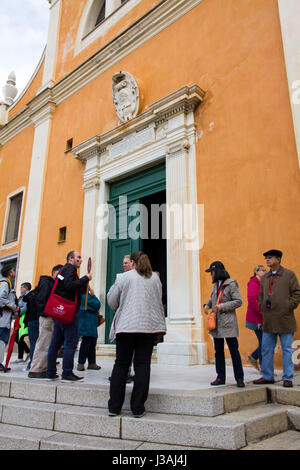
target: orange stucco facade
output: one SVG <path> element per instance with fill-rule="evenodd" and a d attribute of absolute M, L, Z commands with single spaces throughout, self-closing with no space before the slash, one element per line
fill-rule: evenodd
<path fill-rule="evenodd" d="M 206 93 L 202 104 L 195 110 L 196 138 L 196 174 L 198 203 L 205 205 L 204 246 L 196 255 L 200 260 L 200 289 L 202 302 L 208 299 L 212 288 L 210 276 L 203 271 L 216 259 L 222 260 L 232 277 L 238 281 L 244 304 L 238 311 L 241 355 L 246 364 L 247 355 L 255 348 L 256 339 L 253 333 L 245 328 L 245 317 L 247 306 L 247 284 L 255 265 L 264 263 L 263 252 L 271 248 L 281 249 L 284 253 L 282 264 L 292 270 L 300 277 L 300 255 L 299 251 L 300 227 L 299 219 L 300 193 L 299 167 L 289 95 L 277 0 L 203 0 L 142 43 L 133 47 L 118 60 L 56 105 L 52 115 L 44 171 L 38 234 L 35 254 L 34 283 L 55 264 L 64 262 L 66 253 L 72 249 L 80 250 L 82 245 L 82 225 L 84 209 L 83 175 L 85 164 L 75 159 L 72 152 L 66 152 L 66 142 L 73 138 L 73 148 L 95 135 L 100 136 L 119 126 L 112 98 L 112 76 L 121 70 L 128 71 L 139 80 L 143 98 L 140 114 L 157 101 L 183 87 L 198 84 Z M 61 0 L 53 88 L 63 86 L 64 80 L 108 45 L 125 34 L 133 25 L 166 2 L 150 0 L 141 1 L 102 35 L 80 52 L 75 51 L 79 25 L 88 2 L 84 0 L 78 0 L 74 9 L 74 0 Z M 0 151 L 0 233 L 3 233 L 6 200 L 10 193 L 20 187 L 28 188 L 35 128 L 33 123 L 3 144 Z M 43 63 L 29 89 L 11 111 L 10 119 L 22 112 L 35 96 L 42 84 Z M 26 204 L 26 190 L 18 243 L 10 249 L 1 246 L 0 257 L 21 250 L 22 234 Z M 208 360 L 212 360 L 214 353 L 211 338 L 205 333 Z M 67 239 L 65 243 L 58 244 L 58 229 L 67 226 Z M 276 354 L 277 365 L 281 364 L 281 354 Z M 300 308 L 295 313 L 300 323 Z"/>

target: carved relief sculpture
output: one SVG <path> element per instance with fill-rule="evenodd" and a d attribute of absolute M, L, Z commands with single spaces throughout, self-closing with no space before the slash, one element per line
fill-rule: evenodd
<path fill-rule="evenodd" d="M 132 119 L 137 116 L 139 110 L 140 104 L 140 94 L 138 85 L 136 79 L 132 75 L 127 72 L 122 72 L 114 74 L 112 79 L 113 83 L 112 86 L 113 102 L 118 116 L 120 120 L 120 124 L 128 121 Z"/>

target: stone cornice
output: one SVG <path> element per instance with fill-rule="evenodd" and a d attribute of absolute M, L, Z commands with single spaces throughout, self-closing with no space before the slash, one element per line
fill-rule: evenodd
<path fill-rule="evenodd" d="M 96 155 L 99 156 L 104 153 L 109 145 L 114 145 L 120 140 L 131 134 L 140 132 L 152 124 L 157 127 L 171 118 L 180 113 L 188 113 L 194 110 L 204 99 L 205 93 L 197 84 L 190 87 L 186 86 L 152 104 L 147 110 L 130 121 L 117 127 L 101 136 L 97 135 L 80 144 L 72 149 L 73 157 L 85 162 Z"/>
<path fill-rule="evenodd" d="M 39 108 L 45 107 L 46 102 L 50 102 L 54 105 L 57 106 L 88 83 L 93 80 L 133 51 L 188 12 L 204 0 L 166 0 L 152 10 L 109 43 L 59 82 L 51 88 L 47 88 L 40 92 L 27 106 L 22 112 L 12 118 L 0 131 L 0 142 L 4 144 L 28 126 L 32 124 L 31 116 L 35 114 Z"/>

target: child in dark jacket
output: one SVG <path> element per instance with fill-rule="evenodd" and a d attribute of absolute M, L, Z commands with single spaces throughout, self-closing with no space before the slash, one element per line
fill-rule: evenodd
<path fill-rule="evenodd" d="M 93 291 L 90 287 L 88 297 L 86 310 L 85 311 L 86 294 L 82 294 L 81 299 L 79 322 L 79 334 L 82 338 L 78 359 L 78 363 L 77 370 L 81 371 L 85 370 L 84 365 L 87 358 L 88 362 L 88 369 L 98 370 L 102 368 L 96 364 L 96 347 L 98 335 L 99 317 L 99 310 L 101 306 L 100 300 L 95 296 Z"/>

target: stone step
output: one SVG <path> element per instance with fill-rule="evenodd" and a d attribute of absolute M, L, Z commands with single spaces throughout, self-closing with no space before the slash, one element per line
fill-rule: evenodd
<path fill-rule="evenodd" d="M 167 451 L 176 450 L 200 450 L 200 449 L 182 446 L 172 446 L 153 443 L 143 443 L 139 441 L 126 440 L 122 439 L 114 439 L 67 433 L 62 433 L 54 431 L 48 431 L 35 428 L 19 426 L 7 424 L 0 424 L 0 446 L 1 450 L 109 450 L 130 451 L 137 450 L 141 451 L 154 450 L 163 450 Z"/>
<path fill-rule="evenodd" d="M 2 424 L 23 426 L 24 427 L 40 429 L 42 433 L 46 431 L 53 431 L 79 435 L 91 436 L 129 441 L 200 448 L 229 449 L 233 450 L 242 448 L 252 442 L 288 430 L 288 408 L 283 405 L 256 405 L 221 416 L 213 417 L 205 417 L 169 414 L 147 413 L 145 417 L 137 419 L 125 411 L 120 416 L 113 418 L 108 417 L 106 409 L 83 406 L 65 405 L 10 398 L 0 398 L 0 415 Z"/>
<path fill-rule="evenodd" d="M 245 439 L 247 444 L 259 441 L 277 434 L 287 431 L 289 427 L 288 413 L 290 408 L 284 405 L 272 404 L 265 405 L 259 405 L 249 406 L 218 418 L 225 421 L 229 418 L 232 422 L 243 423 L 245 432 Z"/>
<path fill-rule="evenodd" d="M 249 385 L 244 390 L 229 386 L 197 391 L 171 390 L 161 389 L 150 389 L 146 407 L 148 412 L 159 413 L 166 413 L 196 416 L 217 416 L 237 410 L 244 406 L 267 402 L 267 387 L 257 387 Z M 109 393 L 109 385 L 100 385 L 80 383 L 74 384 L 66 384 L 59 381 L 51 382 L 39 379 L 9 379 L 9 377 L 0 377 L 0 396 L 41 402 L 94 407 L 107 408 Z M 123 409 L 130 410 L 130 397 L 132 389 L 132 384 L 128 384 L 126 392 L 126 396 Z"/>
<path fill-rule="evenodd" d="M 267 450 L 271 451 L 272 450 L 279 451 L 300 450 L 300 432 L 292 430 L 287 431 L 282 433 L 254 444 L 251 444 L 243 448 L 242 450 L 248 450 L 246 451 L 255 450 L 255 451 L 262 450 Z"/>

